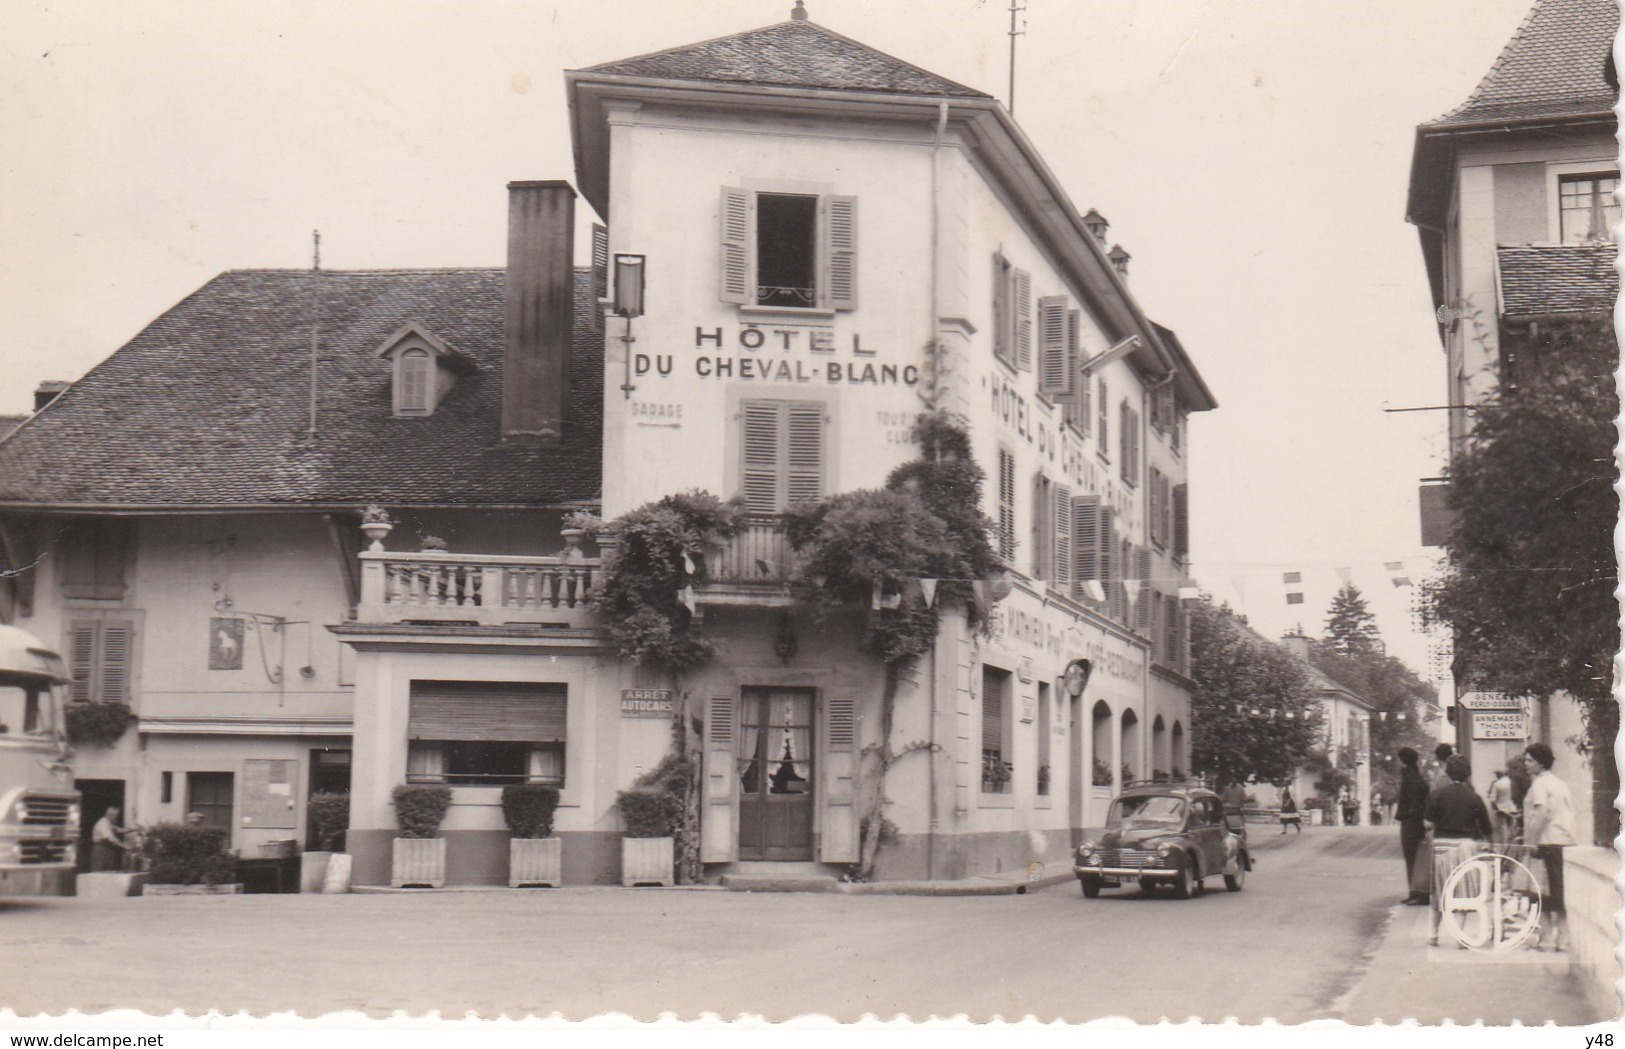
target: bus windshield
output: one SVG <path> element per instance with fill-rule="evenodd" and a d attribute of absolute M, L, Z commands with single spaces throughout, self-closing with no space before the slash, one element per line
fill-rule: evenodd
<path fill-rule="evenodd" d="M 46 737 L 51 735 L 54 725 L 54 698 L 47 684 L 37 683 L 28 684 L 0 683 L 0 737 L 11 736 Z"/>

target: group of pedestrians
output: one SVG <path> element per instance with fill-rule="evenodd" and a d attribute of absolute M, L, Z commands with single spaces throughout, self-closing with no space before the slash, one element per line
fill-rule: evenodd
<path fill-rule="evenodd" d="M 1504 845 L 1518 842 L 1520 821 L 1522 844 L 1534 847 L 1547 873 L 1544 907 L 1559 923 L 1564 910 L 1563 847 L 1576 844 L 1572 798 L 1568 786 L 1551 771 L 1555 755 L 1546 743 L 1531 743 L 1519 758 L 1531 781 L 1518 807 L 1510 768 L 1499 770 L 1485 800 L 1467 783 L 1471 770 L 1466 757 L 1454 754 L 1451 744 L 1441 743 L 1434 752 L 1444 771 L 1430 787 L 1420 770 L 1418 752 L 1406 746 L 1396 753 L 1402 765 L 1397 812 L 1409 892 L 1402 902 L 1408 905 L 1429 905 L 1433 889 L 1435 848 L 1457 842 L 1478 841 Z"/>

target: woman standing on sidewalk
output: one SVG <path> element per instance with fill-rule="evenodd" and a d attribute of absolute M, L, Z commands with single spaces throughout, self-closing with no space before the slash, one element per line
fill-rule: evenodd
<path fill-rule="evenodd" d="M 1408 905 L 1426 904 L 1429 899 L 1429 888 L 1417 889 L 1418 854 L 1425 836 L 1424 815 L 1429 789 L 1418 768 L 1418 753 L 1411 747 L 1402 747 L 1396 753 L 1403 766 L 1399 790 L 1399 798 L 1395 817 L 1399 825 L 1402 850 L 1405 859 L 1408 894 L 1402 902 Z M 1430 873 L 1429 864 L 1421 864 L 1423 870 Z"/>

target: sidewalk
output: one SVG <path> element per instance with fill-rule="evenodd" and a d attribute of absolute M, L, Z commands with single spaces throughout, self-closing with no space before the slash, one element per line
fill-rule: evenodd
<path fill-rule="evenodd" d="M 1425 1025 L 1451 1020 L 1458 1024 L 1543 1024 L 1549 1021 L 1566 1027 L 1618 1020 L 1622 1009 L 1611 988 L 1601 986 L 1570 965 L 1568 954 L 1520 949 L 1498 953 L 1472 951 L 1449 946 L 1430 946 L 1429 908 L 1394 906 L 1369 961 L 1369 967 L 1353 988 L 1332 1006 L 1332 1015 L 1352 1024 L 1414 1020 Z"/>

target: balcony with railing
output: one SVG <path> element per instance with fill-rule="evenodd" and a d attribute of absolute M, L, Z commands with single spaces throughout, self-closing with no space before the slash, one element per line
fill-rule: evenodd
<path fill-rule="evenodd" d="M 748 513 L 734 538 L 706 552 L 704 576 L 695 587 L 695 599 L 702 604 L 781 604 L 788 600 L 788 583 L 794 573 L 798 560 L 786 537 L 783 515 L 771 513 Z"/>
<path fill-rule="evenodd" d="M 546 626 L 584 628 L 592 625 L 589 603 L 602 578 L 598 558 L 458 554 L 439 551 L 412 553 L 368 551 L 361 553 L 361 593 L 356 619 L 364 623 L 401 623 Z"/>

